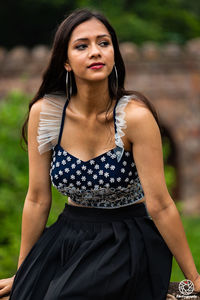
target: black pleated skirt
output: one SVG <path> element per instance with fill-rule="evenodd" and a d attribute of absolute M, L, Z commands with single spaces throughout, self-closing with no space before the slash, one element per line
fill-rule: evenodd
<path fill-rule="evenodd" d="M 55 223 L 45 229 L 39 239 L 34 245 L 16 273 L 9 300 L 107 300 L 165 300 L 170 280 L 173 256 L 168 247 L 148 213 L 144 203 L 137 203 L 130 206 L 112 209 L 79 207 L 65 204 L 65 207 Z"/>

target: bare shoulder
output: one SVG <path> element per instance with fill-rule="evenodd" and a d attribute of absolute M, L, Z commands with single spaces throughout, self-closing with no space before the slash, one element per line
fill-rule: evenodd
<path fill-rule="evenodd" d="M 43 98 L 42 98 L 38 100 L 34 103 L 33 104 L 31 107 L 30 114 L 30 116 L 37 117 L 39 117 L 40 113 L 42 109 L 42 104 L 44 100 Z"/>
<path fill-rule="evenodd" d="M 147 108 L 146 104 L 133 98 L 128 103 L 126 107 L 125 108 L 126 121 L 127 127 L 126 132 L 127 136 L 130 141 L 131 142 L 136 141 L 139 137 L 143 136 L 145 137 L 152 134 L 160 134 L 159 128 L 157 123 L 152 113 L 148 107 Z"/>
<path fill-rule="evenodd" d="M 37 140 L 38 128 L 40 120 L 40 112 L 42 111 L 42 107 L 43 99 L 42 97 L 41 99 L 37 100 L 31 107 L 29 115 L 28 126 L 28 141 L 29 145 L 30 145 L 34 144 L 36 149 L 36 146 L 38 146 Z"/>

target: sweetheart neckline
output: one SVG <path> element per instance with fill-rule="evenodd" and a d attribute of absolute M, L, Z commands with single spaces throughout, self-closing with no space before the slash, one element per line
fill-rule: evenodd
<path fill-rule="evenodd" d="M 53 148 L 59 147 L 63 150 L 61 151 L 64 151 L 70 156 L 76 159 L 76 160 L 80 160 L 82 164 L 83 163 L 89 163 L 90 161 L 98 159 L 103 156 L 110 152 L 111 152 L 118 148 L 118 146 L 115 147 L 97 156 L 86 161 L 84 161 L 81 159 L 71 154 L 63 148 L 60 144 L 55 144 L 57 145 Z M 125 152 L 132 153 L 132 151 L 126 150 L 124 148 L 124 154 Z"/>

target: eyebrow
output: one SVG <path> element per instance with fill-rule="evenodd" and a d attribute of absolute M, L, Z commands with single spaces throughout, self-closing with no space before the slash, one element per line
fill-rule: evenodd
<path fill-rule="evenodd" d="M 110 38 L 111 38 L 111 36 L 106 34 L 102 34 L 104 35 L 98 35 L 97 38 L 105 37 L 106 36 Z M 88 40 L 88 38 L 80 38 L 76 40 L 71 44 L 73 44 L 78 41 L 83 40 Z"/>

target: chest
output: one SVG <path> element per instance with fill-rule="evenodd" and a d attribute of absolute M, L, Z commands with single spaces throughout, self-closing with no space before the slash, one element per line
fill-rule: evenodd
<path fill-rule="evenodd" d="M 130 184 L 132 184 L 137 174 L 135 164 L 129 151 L 124 151 L 123 155 L 120 161 L 118 163 L 116 154 L 114 149 L 106 152 L 93 159 L 87 161 L 83 161 L 71 154 L 66 151 L 58 144 L 54 149 L 52 159 L 50 172 L 52 183 L 56 186 L 60 188 L 69 188 L 70 191 L 72 188 L 84 190 L 91 189 L 100 189 L 126 187 Z"/>
<path fill-rule="evenodd" d="M 89 120 L 74 115 L 68 110 L 66 110 L 65 122 L 64 122 L 62 135 L 60 143 L 62 149 L 72 154 L 76 157 L 81 159 L 82 161 L 86 161 L 90 159 L 95 158 L 104 153 L 116 147 L 115 140 L 115 130 L 114 123 L 113 114 L 107 117 L 107 119 L 104 117 Z M 123 136 L 123 142 L 127 151 L 131 151 L 131 144 L 127 141 L 126 136 Z"/>

